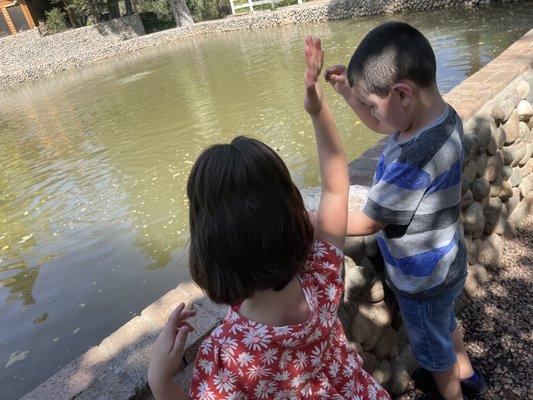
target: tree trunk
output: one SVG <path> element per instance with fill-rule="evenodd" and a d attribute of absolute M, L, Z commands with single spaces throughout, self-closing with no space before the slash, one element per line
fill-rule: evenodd
<path fill-rule="evenodd" d="M 132 1 L 130 0 L 125 0 L 125 3 L 126 15 L 132 15 L 133 13 L 133 8 Z"/>
<path fill-rule="evenodd" d="M 109 13 L 109 14 L 112 19 L 121 17 L 120 16 L 120 12 L 118 2 L 118 0 L 107 0 L 107 6 Z"/>
<path fill-rule="evenodd" d="M 195 23 L 186 4 L 184 0 L 169 0 L 170 5 L 176 21 L 177 26 L 184 26 L 189 25 Z"/>

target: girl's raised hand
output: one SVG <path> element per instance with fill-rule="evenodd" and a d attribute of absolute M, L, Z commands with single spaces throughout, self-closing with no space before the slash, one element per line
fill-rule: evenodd
<path fill-rule="evenodd" d="M 324 58 L 324 54 L 321 46 L 321 42 L 319 38 L 314 39 L 312 36 L 307 36 L 305 40 L 305 54 L 307 67 L 305 72 L 304 79 L 305 90 L 304 105 L 305 110 L 310 114 L 316 114 L 321 110 L 322 102 L 322 91 L 318 82 L 323 64 Z"/>

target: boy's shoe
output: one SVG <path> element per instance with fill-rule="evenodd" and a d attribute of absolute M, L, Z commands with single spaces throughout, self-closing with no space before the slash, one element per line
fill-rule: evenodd
<path fill-rule="evenodd" d="M 464 395 L 468 398 L 473 400 L 476 399 L 481 399 L 487 388 L 486 381 L 482 372 L 478 369 L 474 367 L 475 377 L 461 380 L 461 388 Z M 427 394 L 432 392 L 437 393 L 438 391 L 432 376 L 431 372 L 423 368 L 416 369 L 412 375 L 415 382 L 415 386 Z"/>

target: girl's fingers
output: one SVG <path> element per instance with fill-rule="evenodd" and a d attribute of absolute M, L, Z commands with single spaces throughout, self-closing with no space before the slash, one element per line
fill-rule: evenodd
<path fill-rule="evenodd" d="M 187 311 L 183 311 L 178 319 L 178 322 L 195 316 L 198 313 L 194 310 L 185 310 Z"/>
<path fill-rule="evenodd" d="M 185 349 L 186 342 L 188 334 L 191 332 L 191 328 L 187 326 L 182 326 L 184 327 L 180 327 L 176 335 L 176 337 L 174 341 L 174 345 L 171 352 L 171 355 L 175 356 L 177 355 L 181 356 L 181 354 Z"/>
<path fill-rule="evenodd" d="M 179 321 L 180 315 L 181 317 L 182 312 L 185 307 L 185 303 L 182 302 L 175 308 L 169 317 L 165 326 L 163 329 L 169 332 L 174 332 L 174 330 Z"/>
<path fill-rule="evenodd" d="M 184 321 L 180 323 L 179 324 L 177 328 L 178 328 L 178 329 L 185 326 L 189 328 L 191 332 L 195 330 L 194 326 L 189 323 L 189 322 Z"/>
<path fill-rule="evenodd" d="M 324 54 L 323 50 L 321 46 L 321 42 L 320 38 L 317 38 L 315 48 L 316 46 L 317 60 L 317 74 L 320 74 L 320 70 L 322 69 L 324 58 Z"/>

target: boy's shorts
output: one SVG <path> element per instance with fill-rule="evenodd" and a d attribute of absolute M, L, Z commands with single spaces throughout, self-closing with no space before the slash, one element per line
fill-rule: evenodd
<path fill-rule="evenodd" d="M 455 318 L 455 300 L 461 292 L 466 279 L 462 279 L 455 285 L 432 297 L 420 299 L 407 298 L 395 293 L 397 298 L 409 341 L 414 355 L 420 365 L 430 371 L 444 371 L 455 365 L 456 359 L 453 342 L 450 333 L 456 329 L 457 325 Z"/>

